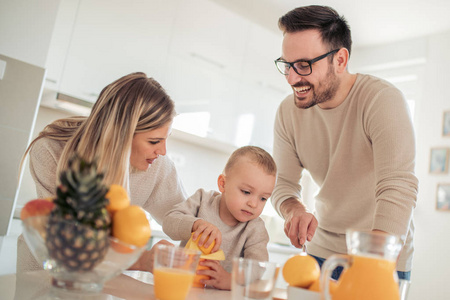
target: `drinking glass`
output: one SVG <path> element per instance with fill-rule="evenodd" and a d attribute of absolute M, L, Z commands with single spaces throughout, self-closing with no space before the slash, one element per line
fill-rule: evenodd
<path fill-rule="evenodd" d="M 252 299 L 268 300 L 272 300 L 272 296 L 279 270 L 279 266 L 275 263 L 271 262 L 263 262 L 251 259 L 241 258 L 233 258 L 232 281 L 232 300 L 248 300 Z"/>
<path fill-rule="evenodd" d="M 196 270 L 200 256 L 200 251 L 182 248 L 181 247 L 165 245 L 156 245 L 155 252 L 153 276 L 154 276 L 154 289 L 155 297 L 160 300 L 184 300 L 192 286 Z"/>

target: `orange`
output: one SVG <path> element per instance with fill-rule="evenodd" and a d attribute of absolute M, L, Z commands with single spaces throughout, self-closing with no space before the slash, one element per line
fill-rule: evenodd
<path fill-rule="evenodd" d="M 150 224 L 146 216 L 145 211 L 139 206 L 135 205 L 131 205 L 115 212 L 112 218 L 112 235 L 117 238 L 123 242 L 140 247 L 145 246 L 148 242 L 151 236 L 151 231 Z"/>
<path fill-rule="evenodd" d="M 206 255 L 211 253 L 211 251 L 215 245 L 216 243 L 215 239 L 209 246 L 210 247 L 205 248 L 204 245 L 200 246 L 199 247 L 203 254 L 207 254 Z M 197 243 L 197 246 L 199 240 L 202 235 L 203 234 L 200 234 L 195 242 Z M 209 237 L 208 237 L 205 242 L 206 243 L 208 241 Z M 192 232 L 191 237 L 193 234 Z"/>
<path fill-rule="evenodd" d="M 320 279 L 314 281 L 308 289 L 312 291 L 320 292 L 321 290 L 320 283 Z M 333 294 L 337 286 L 337 281 L 333 280 L 330 279 L 329 285 L 330 293 L 331 294 Z"/>
<path fill-rule="evenodd" d="M 320 292 L 321 288 L 320 290 L 320 279 L 319 279 L 315 281 L 308 287 L 309 290 L 317 292 Z"/>
<path fill-rule="evenodd" d="M 117 252 L 122 253 L 129 253 L 133 252 L 134 249 L 133 246 L 119 242 L 116 241 L 118 240 L 112 240 L 111 238 L 110 242 L 110 246 Z"/>
<path fill-rule="evenodd" d="M 124 187 L 121 186 L 121 185 L 113 184 L 109 187 L 109 189 L 105 197 L 109 200 L 109 203 L 106 207 L 107 211 L 112 215 L 113 214 L 117 211 L 125 208 L 129 206 L 130 204 L 130 200 L 127 192 Z"/>
<path fill-rule="evenodd" d="M 205 279 L 208 280 L 210 279 L 210 276 L 206 275 L 202 275 L 196 274 L 194 278 L 193 287 L 199 287 L 204 288 L 205 286 L 206 285 L 202 283 L 199 281 Z M 196 271 L 197 270 L 206 270 L 210 269 L 209 267 L 198 264 Z M 201 258 L 199 262 L 206 260 Z"/>
<path fill-rule="evenodd" d="M 282 273 L 285 280 L 289 285 L 302 288 L 308 288 L 314 282 L 319 279 L 320 275 L 320 268 L 316 260 L 311 256 L 303 253 L 292 256 L 285 263 L 283 267 Z"/>

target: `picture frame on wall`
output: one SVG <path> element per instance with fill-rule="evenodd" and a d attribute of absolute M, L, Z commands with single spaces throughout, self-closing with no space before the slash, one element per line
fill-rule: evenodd
<path fill-rule="evenodd" d="M 438 184 L 437 188 L 436 203 L 436 208 L 437 210 L 446 211 L 450 211 L 450 183 L 440 183 L 442 184 Z"/>
<path fill-rule="evenodd" d="M 443 130 L 442 132 L 444 137 L 450 137 L 450 110 L 444 112 L 443 121 Z"/>
<path fill-rule="evenodd" d="M 432 148 L 430 152 L 430 161 L 429 172 L 432 174 L 444 174 L 448 173 L 449 157 L 450 149 L 445 147 L 435 147 L 437 148 Z"/>

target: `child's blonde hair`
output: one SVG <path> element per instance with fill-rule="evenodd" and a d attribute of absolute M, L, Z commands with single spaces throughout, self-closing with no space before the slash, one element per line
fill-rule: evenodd
<path fill-rule="evenodd" d="M 262 167 L 265 172 L 270 175 L 276 175 L 277 171 L 276 164 L 272 157 L 268 152 L 261 148 L 256 146 L 245 146 L 240 148 L 239 148 L 232 153 L 227 162 L 224 169 L 224 175 L 228 171 L 233 168 L 233 167 L 240 158 L 244 157 L 249 158 L 253 162 Z"/>

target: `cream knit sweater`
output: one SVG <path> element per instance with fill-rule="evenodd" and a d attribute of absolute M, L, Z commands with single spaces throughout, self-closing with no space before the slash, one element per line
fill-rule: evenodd
<path fill-rule="evenodd" d="M 130 172 L 130 194 L 131 204 L 142 206 L 159 224 L 161 224 L 165 213 L 170 210 L 173 206 L 186 200 L 187 196 L 182 184 L 178 176 L 173 162 L 166 156 L 160 156 L 146 171 Z M 30 170 L 36 185 L 37 194 L 38 198 L 53 197 L 56 195 L 57 163 L 64 147 L 64 143 L 47 138 L 44 138 L 37 141 L 30 152 Z M 34 270 L 43 268 L 36 261 L 29 250 L 22 236 L 18 238 L 17 263 L 17 272 Z"/>
<path fill-rule="evenodd" d="M 303 169 L 308 170 L 320 189 L 315 198 L 315 215 L 319 223 L 315 236 L 308 246 L 308 253 L 325 258 L 334 253 L 346 253 L 345 234 L 346 229 L 378 229 L 393 234 L 406 236 L 406 242 L 399 259 L 397 271 L 410 271 L 412 266 L 414 225 L 412 216 L 416 202 L 418 181 L 414 173 L 415 157 L 415 140 L 412 123 L 407 104 L 399 90 L 385 81 L 371 76 L 358 74 L 356 81 L 344 102 L 336 108 L 324 110 L 317 106 L 307 109 L 300 109 L 295 106 L 292 94 L 281 103 L 276 116 L 274 135 L 274 158 L 278 167 L 278 181 L 272 197 L 272 203 L 278 212 L 282 202 L 288 198 L 295 197 L 301 199 L 299 182 Z"/>
<path fill-rule="evenodd" d="M 247 222 L 240 222 L 234 226 L 230 226 L 224 223 L 220 217 L 220 203 L 222 195 L 216 191 L 206 191 L 200 188 L 195 194 L 190 197 L 186 201 L 175 206 L 165 217 L 163 223 L 163 230 L 172 240 L 183 240 L 179 245 L 184 246 L 191 236 L 191 232 L 193 224 L 197 219 L 202 219 L 216 226 L 220 231 L 222 235 L 222 243 L 220 248 L 224 251 L 225 260 L 220 263 L 227 272 L 231 272 L 232 268 L 232 262 L 234 257 L 242 257 L 249 258 L 260 261 L 268 261 L 269 258 L 267 246 L 269 241 L 269 236 L 265 227 L 264 221 L 259 217 Z"/>

